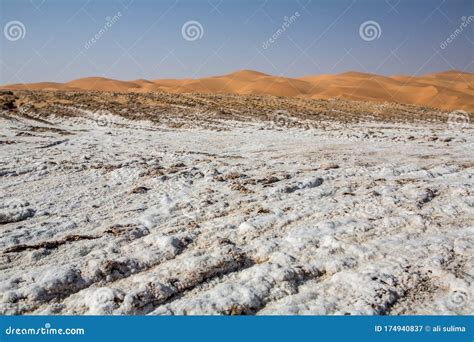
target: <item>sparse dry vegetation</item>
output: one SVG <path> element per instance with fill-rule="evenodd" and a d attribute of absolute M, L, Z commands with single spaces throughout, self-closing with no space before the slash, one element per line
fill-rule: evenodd
<path fill-rule="evenodd" d="M 282 126 L 287 128 L 311 126 L 324 127 L 325 121 L 337 121 L 343 123 L 352 123 L 361 121 L 402 122 L 447 122 L 449 111 L 403 104 L 351 101 L 339 99 L 323 100 L 269 96 L 248 96 L 225 94 L 180 94 L 158 93 L 128 93 L 60 91 L 28 91 L 1 91 L 0 96 L 0 106 L 9 112 L 22 111 L 24 115 L 31 115 L 46 119 L 49 115 L 58 116 L 76 116 L 78 109 L 93 111 L 105 111 L 130 119 L 149 120 L 156 123 L 168 124 L 176 128 L 189 126 L 191 121 L 208 127 L 221 120 L 234 120 L 243 122 L 256 121 L 272 121 L 281 116 Z M 474 118 L 471 112 L 470 119 Z"/>

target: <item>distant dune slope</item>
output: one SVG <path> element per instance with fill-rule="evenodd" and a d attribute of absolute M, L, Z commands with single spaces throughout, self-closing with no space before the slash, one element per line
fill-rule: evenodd
<path fill-rule="evenodd" d="M 128 92 L 152 92 L 161 91 L 175 93 L 185 93 L 189 92 L 212 93 L 256 94 L 308 98 L 329 98 L 340 97 L 351 100 L 406 103 L 450 110 L 460 109 L 474 112 L 474 74 L 457 71 L 448 71 L 416 77 L 406 76 L 394 76 L 388 77 L 371 74 L 355 72 L 350 72 L 334 75 L 323 75 L 294 78 L 280 77 L 249 70 L 243 70 L 226 75 L 196 79 L 179 79 L 121 81 L 99 77 L 82 78 L 65 83 L 46 82 L 25 84 L 13 84 L 0 87 L 0 89 L 61 90 L 86 90 Z"/>

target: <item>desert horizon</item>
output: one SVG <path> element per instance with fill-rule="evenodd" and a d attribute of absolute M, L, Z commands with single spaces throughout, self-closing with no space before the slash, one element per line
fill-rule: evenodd
<path fill-rule="evenodd" d="M 337 74 L 328 74 L 312 75 L 292 78 L 272 75 L 257 71 L 244 69 L 227 74 L 202 78 L 166 79 L 156 79 L 152 80 L 140 79 L 123 81 L 104 77 L 93 76 L 75 79 L 64 83 L 56 82 L 41 82 L 12 84 L 0 86 L 0 89 L 23 90 L 103 91 L 112 92 L 152 92 L 221 94 L 225 93 L 243 95 L 253 94 L 316 99 L 327 99 L 340 97 L 347 100 L 402 103 L 437 108 L 447 110 L 461 110 L 474 111 L 474 74 L 456 70 L 448 70 L 416 76 L 400 75 L 387 76 L 355 71 L 349 71 Z"/>

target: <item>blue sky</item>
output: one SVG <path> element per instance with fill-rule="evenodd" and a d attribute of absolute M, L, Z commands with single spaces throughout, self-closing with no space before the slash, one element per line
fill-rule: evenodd
<path fill-rule="evenodd" d="M 62 82 L 86 76 L 101 76 L 124 80 L 199 77 L 224 74 L 241 69 L 251 69 L 276 75 L 296 77 L 353 70 L 387 75 L 402 74 L 417 75 L 451 69 L 474 72 L 474 21 L 469 21 L 469 16 L 474 16 L 474 1 L 470 0 L 312 0 L 274 1 L 240 0 L 227 1 L 211 0 L 166 0 L 162 1 L 140 0 L 0 0 L 0 22 L 3 33 L 0 37 L 0 84 L 45 81 Z M 365 21 L 376 21 L 381 31 L 375 40 L 368 41 L 362 39 L 359 30 Z M 196 21 L 202 26 L 202 34 L 195 40 L 183 39 L 182 28 L 187 21 Z M 24 25 L 25 34 L 23 38 L 7 37 L 4 26 L 13 21 L 19 21 Z M 88 49 L 84 46 L 120 11 L 121 16 Z M 464 22 L 469 23 L 443 50 L 440 46 Z M 287 18 L 293 17 L 292 21 L 283 32 L 277 33 Z M 277 37 L 266 47 L 262 47 L 272 36 Z"/>

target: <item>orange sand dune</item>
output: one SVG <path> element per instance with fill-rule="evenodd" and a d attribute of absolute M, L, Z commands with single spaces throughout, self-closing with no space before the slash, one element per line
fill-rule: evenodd
<path fill-rule="evenodd" d="M 352 100 L 383 102 L 394 102 L 420 105 L 449 110 L 461 109 L 470 111 L 474 111 L 474 74 L 457 71 L 448 71 L 415 77 L 399 75 L 389 77 L 357 72 L 350 72 L 334 75 L 322 75 L 293 78 L 274 76 L 250 70 L 243 70 L 226 75 L 196 79 L 179 79 L 121 81 L 99 77 L 91 77 L 74 80 L 66 83 L 58 83 L 48 82 L 25 84 L 16 84 L 0 87 L 0 89 L 61 90 L 85 90 L 127 92 L 152 92 L 161 91 L 175 93 L 197 92 L 204 93 L 231 93 L 245 95 L 251 94 L 311 98 L 315 99 L 339 97 Z"/>

